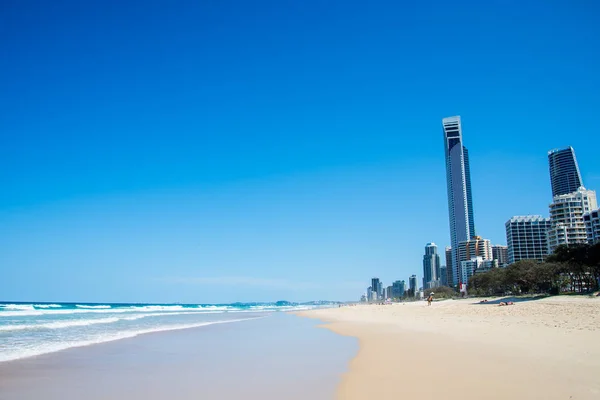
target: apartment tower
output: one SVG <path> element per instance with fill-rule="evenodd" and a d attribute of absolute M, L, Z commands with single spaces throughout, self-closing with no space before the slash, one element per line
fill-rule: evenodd
<path fill-rule="evenodd" d="M 571 146 L 567 148 L 548 151 L 549 168 L 552 191 L 552 197 L 553 197 L 570 193 L 577 191 L 583 184 L 578 164 L 576 159 L 574 150 Z"/>
<path fill-rule="evenodd" d="M 584 215 L 598 208 L 596 194 L 594 190 L 587 190 L 583 187 L 579 187 L 575 192 L 555 196 L 552 203 L 549 208 L 550 212 L 551 227 L 548 231 L 548 245 L 551 253 L 560 245 L 571 245 L 584 244 L 588 242 L 588 234 L 584 219 Z"/>
<path fill-rule="evenodd" d="M 550 218 L 545 218 L 538 215 L 530 215 L 526 216 L 514 216 L 505 223 L 508 252 L 508 263 L 511 264 L 518 261 L 526 259 L 531 259 L 541 261 L 549 254 L 547 236 L 547 232 L 551 227 L 551 223 Z"/>
<path fill-rule="evenodd" d="M 498 261 L 498 265 L 499 267 L 503 267 L 507 265 L 508 263 L 508 248 L 507 246 L 499 245 L 492 245 L 492 259 L 496 260 Z"/>
<path fill-rule="evenodd" d="M 452 282 L 454 286 L 458 284 L 459 276 L 458 244 L 475 237 L 475 229 L 471 188 L 468 149 L 463 144 L 461 122 L 460 116 L 443 118 L 444 148 L 445 152 L 449 221 L 452 255 L 452 263 L 446 266 L 452 270 Z"/>

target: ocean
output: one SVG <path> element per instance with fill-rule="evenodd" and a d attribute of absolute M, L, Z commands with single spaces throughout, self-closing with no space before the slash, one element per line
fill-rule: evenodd
<path fill-rule="evenodd" d="M 200 304 L 117 304 L 63 303 L 12 303 L 0 302 L 0 362 L 15 360 L 51 353 L 75 347 L 80 347 L 134 337 L 148 333 L 206 327 L 219 324 L 237 324 L 283 311 L 305 310 L 315 308 L 332 306 L 333 303 L 320 302 L 301 304 L 284 302 L 268 303 Z"/>

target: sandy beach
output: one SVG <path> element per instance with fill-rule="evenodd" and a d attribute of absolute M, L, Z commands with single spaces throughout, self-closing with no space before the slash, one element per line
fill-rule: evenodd
<path fill-rule="evenodd" d="M 380 396 L 417 396 L 421 399 L 600 399 L 600 298 L 564 296 L 533 300 L 515 299 L 515 305 L 498 307 L 499 299 L 489 299 L 488 303 L 479 304 L 480 299 L 451 300 L 435 302 L 429 307 L 426 302 L 405 303 L 389 305 L 362 305 L 303 312 L 299 315 L 326 321 L 325 327 L 339 334 L 358 338 L 360 346 L 357 356 L 353 359 L 337 390 L 337 399 L 353 399 L 376 398 Z"/>

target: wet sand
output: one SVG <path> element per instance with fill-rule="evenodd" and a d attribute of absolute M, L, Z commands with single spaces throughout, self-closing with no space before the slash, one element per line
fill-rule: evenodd
<path fill-rule="evenodd" d="M 347 400 L 386 397 L 432 399 L 560 399 L 585 400 L 600 399 L 600 298 L 578 297 L 554 297 L 545 299 L 519 302 L 512 306 L 498 307 L 498 299 L 479 305 L 479 299 L 436 302 L 429 308 L 425 302 L 379 306 L 368 305 L 304 312 L 300 315 L 329 321 L 326 327 L 340 334 L 359 338 L 360 348 L 337 390 L 337 398 Z"/>
<path fill-rule="evenodd" d="M 241 398 L 268 400 L 331 399 L 350 360 L 359 348 L 355 339 L 341 337 L 327 330 L 314 328 L 321 322 L 284 314 L 279 314 L 260 319 L 184 330 L 143 335 L 134 338 L 62 351 L 22 360 L 0 363 L 0 400 L 96 400 L 117 399 L 138 400 L 237 399 Z"/>

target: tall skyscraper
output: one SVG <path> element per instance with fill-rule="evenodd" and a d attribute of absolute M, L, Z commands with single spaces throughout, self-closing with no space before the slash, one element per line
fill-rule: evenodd
<path fill-rule="evenodd" d="M 548 152 L 550 177 L 553 197 L 570 193 L 577 191 L 583 184 L 578 164 L 576 159 L 574 150 L 571 146 L 567 148 L 554 150 Z"/>
<path fill-rule="evenodd" d="M 409 290 L 410 296 L 414 297 L 416 294 L 418 289 L 417 286 L 417 279 L 416 275 L 411 275 L 409 278 Z"/>
<path fill-rule="evenodd" d="M 550 213 L 551 227 L 548 231 L 548 245 L 551 253 L 560 245 L 570 245 L 583 244 L 588 242 L 588 237 L 584 219 L 584 215 L 598 208 L 596 195 L 595 191 L 580 187 L 574 192 L 555 196 L 553 202 L 550 206 Z"/>
<path fill-rule="evenodd" d="M 423 257 L 423 288 L 431 288 L 436 287 L 440 285 L 440 258 L 435 243 L 428 243 L 425 248 L 425 253 Z"/>
<path fill-rule="evenodd" d="M 475 229 L 471 188 L 468 149 L 463 145 L 461 121 L 459 116 L 442 119 L 443 126 L 445 151 L 449 220 L 452 254 L 452 263 L 446 267 L 452 266 L 453 284 L 457 286 L 459 277 L 458 243 L 468 240 L 475 236 Z"/>
<path fill-rule="evenodd" d="M 454 286 L 453 281 L 452 257 L 452 252 L 451 247 L 447 246 L 446 248 L 445 246 L 446 269 L 446 279 L 447 283 L 445 283 L 449 286 Z"/>
<path fill-rule="evenodd" d="M 550 218 L 545 218 L 538 215 L 530 215 L 528 216 L 514 216 L 505 223 L 508 252 L 508 263 L 511 264 L 518 261 L 526 259 L 532 259 L 542 261 L 549 254 L 547 236 L 547 232 L 551 226 Z"/>
<path fill-rule="evenodd" d="M 372 278 L 372 284 L 371 286 L 373 294 L 373 298 L 376 299 L 381 299 L 383 295 L 383 289 L 381 281 L 377 277 L 373 277 L 375 278 Z"/>

